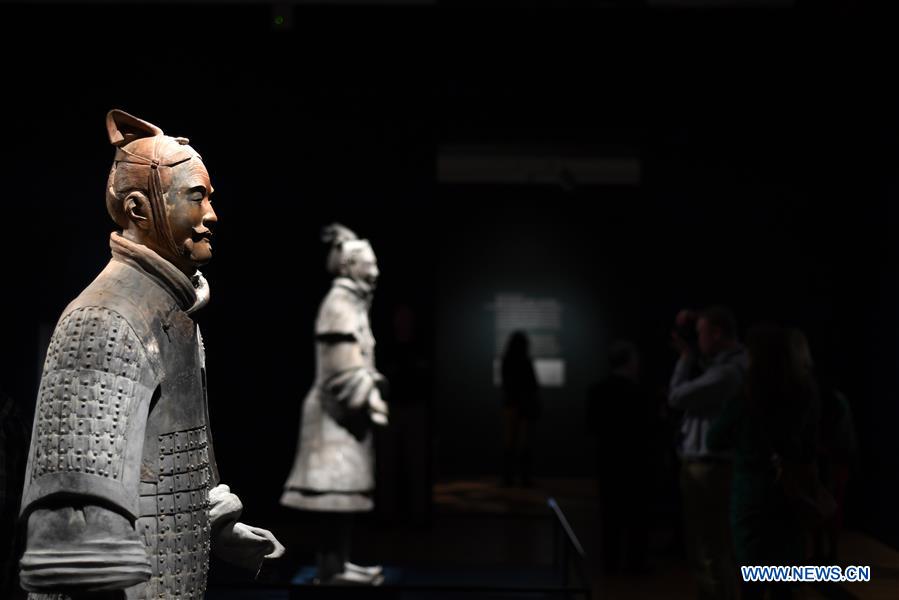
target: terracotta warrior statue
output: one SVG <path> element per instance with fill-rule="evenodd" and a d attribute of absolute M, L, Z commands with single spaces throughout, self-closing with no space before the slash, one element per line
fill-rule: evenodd
<path fill-rule="evenodd" d="M 200 155 L 184 139 L 166 136 L 158 127 L 115 109 L 107 115 L 108 134 L 117 151 L 106 190 L 107 210 L 120 229 L 110 236 L 111 260 L 89 286 L 64 309 L 50 341 L 38 395 L 21 512 L 26 522 L 26 548 L 20 564 L 22 585 L 34 599 L 95 598 L 204 598 L 210 550 L 226 560 L 257 572 L 265 559 L 279 557 L 285 550 L 269 531 L 240 523 L 241 502 L 219 479 L 209 430 L 204 349 L 194 315 L 209 301 L 209 286 L 198 268 L 212 258 L 211 227 L 218 221 L 209 198 L 214 189 Z"/>
<path fill-rule="evenodd" d="M 331 288 L 321 304 L 315 326 L 317 366 L 315 382 L 304 400 L 298 451 L 281 499 L 282 505 L 300 510 L 320 511 L 319 520 L 328 531 L 319 544 L 317 581 L 324 583 L 378 584 L 383 581 L 380 567 L 361 567 L 348 561 L 352 514 L 373 509 L 374 471 L 373 425 L 387 425 L 388 410 L 383 398 L 386 393 L 386 380 L 375 368 L 374 350 L 375 342 L 369 323 L 368 313 L 379 272 L 375 255 L 368 241 L 358 239 L 352 231 L 335 223 L 323 230 L 323 241 L 331 246 L 326 266 L 335 277 Z"/>

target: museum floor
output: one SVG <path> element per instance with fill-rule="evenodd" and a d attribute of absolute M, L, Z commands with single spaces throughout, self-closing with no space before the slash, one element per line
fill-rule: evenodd
<path fill-rule="evenodd" d="M 598 541 L 595 497 L 590 480 L 540 480 L 532 488 L 507 488 L 486 480 L 444 482 L 434 487 L 434 514 L 430 526 L 407 526 L 364 520 L 358 524 L 353 559 L 363 564 L 382 563 L 385 567 L 385 585 L 381 588 L 342 588 L 313 586 L 309 583 L 314 573 L 307 554 L 289 551 L 278 567 L 266 568 L 255 582 L 214 567 L 208 600 L 282 600 L 313 597 L 444 598 L 484 597 L 499 598 L 590 597 L 611 600 L 638 598 L 695 599 L 695 590 L 684 557 L 677 553 L 672 531 L 657 530 L 651 541 L 651 569 L 648 574 L 603 576 L 595 559 Z M 872 580 L 868 583 L 803 586 L 798 597 L 811 600 L 823 598 L 874 600 L 899 597 L 899 553 L 860 533 L 851 531 L 845 533 L 842 552 L 844 564 L 872 565 Z M 546 503 L 554 497 L 585 553 L 585 581 L 579 580 L 576 551 L 569 551 L 570 567 L 565 583 L 553 563 L 561 552 L 554 538 L 564 530 L 557 528 L 558 519 Z M 289 549 L 303 547 L 302 532 L 292 531 L 281 539 Z"/>

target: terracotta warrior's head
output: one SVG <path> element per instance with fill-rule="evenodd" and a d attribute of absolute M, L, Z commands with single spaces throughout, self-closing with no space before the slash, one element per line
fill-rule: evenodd
<path fill-rule="evenodd" d="M 167 136 L 156 126 L 116 109 L 107 114 L 107 128 L 111 143 L 117 147 L 115 159 L 109 175 L 106 198 L 108 212 L 129 240 L 145 245 L 189 276 L 193 275 L 199 266 L 206 264 L 212 257 L 211 226 L 218 221 L 210 200 L 213 190 L 208 173 L 199 154 L 189 145 L 187 139 Z"/>
<path fill-rule="evenodd" d="M 334 275 L 348 277 L 358 284 L 363 291 L 370 293 L 375 289 L 379 274 L 376 257 L 368 240 L 358 238 L 354 232 L 340 224 L 334 223 L 324 228 L 322 234 L 323 241 L 331 246 L 327 262 L 328 271 Z"/>

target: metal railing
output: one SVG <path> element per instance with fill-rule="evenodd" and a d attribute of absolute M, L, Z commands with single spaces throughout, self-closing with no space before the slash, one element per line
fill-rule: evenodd
<path fill-rule="evenodd" d="M 592 594 L 586 554 L 583 547 L 558 503 L 554 498 L 549 497 L 547 503 L 553 515 L 553 565 L 561 583 L 561 587 L 566 597 L 577 596 L 582 596 L 589 600 Z M 576 581 L 572 584 L 572 573 Z"/>

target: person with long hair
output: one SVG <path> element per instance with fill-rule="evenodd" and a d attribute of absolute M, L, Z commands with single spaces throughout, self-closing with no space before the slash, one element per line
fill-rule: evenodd
<path fill-rule="evenodd" d="M 504 438 L 504 466 L 503 481 L 505 485 L 512 485 L 515 475 L 520 475 L 520 481 L 523 486 L 532 485 L 531 474 L 533 455 L 533 427 L 540 411 L 538 392 L 538 384 L 530 352 L 528 336 L 522 331 L 515 331 L 509 338 L 502 361 L 501 369 L 504 404 L 505 433 Z"/>
<path fill-rule="evenodd" d="M 785 487 L 782 466 L 786 464 L 810 464 L 815 460 L 818 393 L 802 343 L 802 333 L 773 324 L 755 326 L 748 338 L 749 366 L 744 391 L 728 404 L 720 417 L 709 430 L 706 442 L 710 448 L 734 450 L 734 472 L 731 497 L 731 525 L 736 559 L 739 565 L 799 565 L 805 553 L 805 530 Z M 741 597 L 745 600 L 764 597 L 767 590 L 772 599 L 792 598 L 794 587 L 785 583 L 742 582 Z"/>

